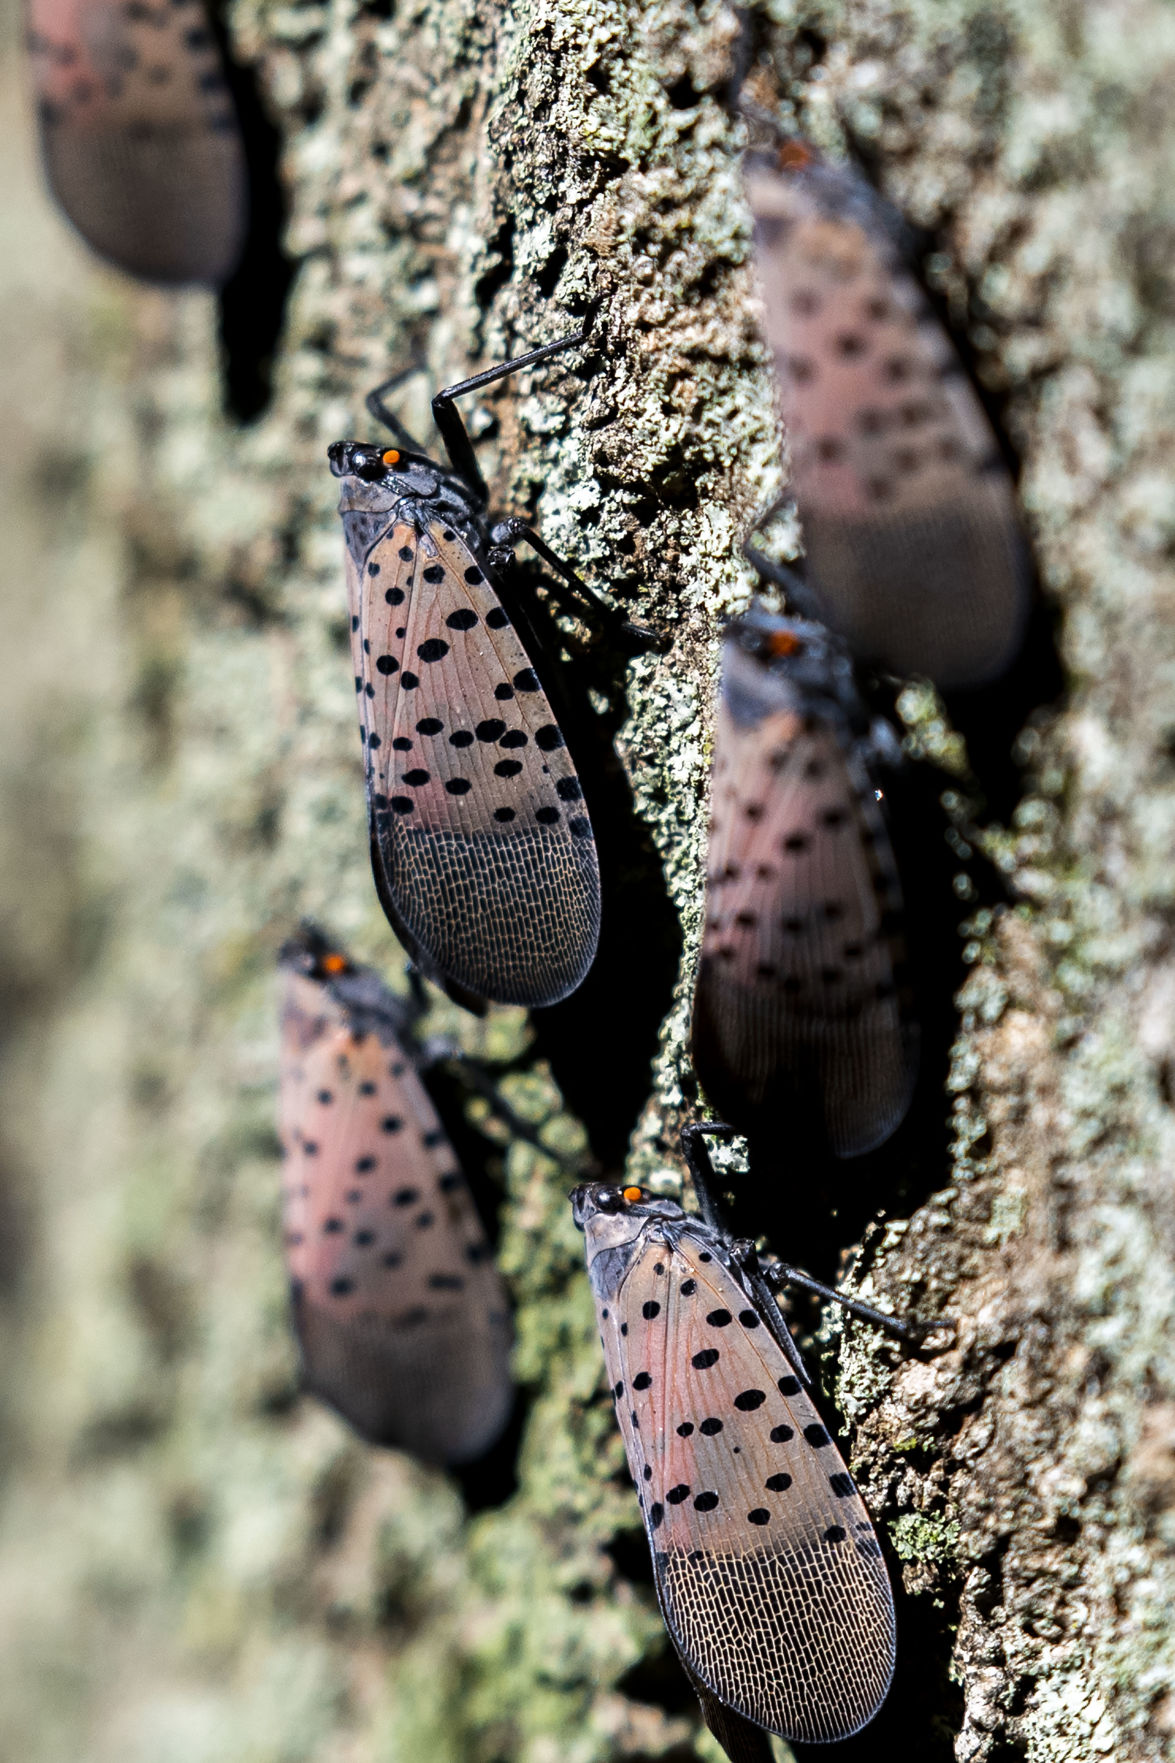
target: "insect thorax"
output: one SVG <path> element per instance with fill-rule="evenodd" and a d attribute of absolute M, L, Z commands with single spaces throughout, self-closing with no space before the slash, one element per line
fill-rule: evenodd
<path fill-rule="evenodd" d="M 676 1253 L 683 1238 L 687 1236 L 702 1244 L 712 1257 L 732 1271 L 726 1243 L 696 1217 L 684 1214 L 643 1217 L 638 1230 L 624 1229 L 625 1223 L 630 1227 L 638 1221 L 631 1215 L 625 1219 L 599 1212 L 592 1218 L 589 1236 L 589 1274 L 594 1290 L 603 1297 L 614 1301 L 635 1264 L 653 1249 L 662 1248 L 671 1254 Z"/>
<path fill-rule="evenodd" d="M 373 1033 L 383 1046 L 402 1050 L 411 1044 L 412 1033 L 418 1013 L 410 1000 L 391 993 L 373 973 L 362 971 L 332 981 L 327 989 L 346 1011 L 350 1030 L 359 1040 Z"/>
<path fill-rule="evenodd" d="M 412 526 L 426 552 L 432 552 L 433 542 L 430 529 L 438 526 L 453 530 L 480 561 L 484 561 L 490 543 L 484 509 L 459 480 L 434 468 L 412 465 L 402 471 L 391 471 L 381 482 L 367 482 L 352 473 L 342 477 L 339 510 L 349 531 L 353 526 L 363 531 L 368 550 L 389 527 L 399 524 Z"/>

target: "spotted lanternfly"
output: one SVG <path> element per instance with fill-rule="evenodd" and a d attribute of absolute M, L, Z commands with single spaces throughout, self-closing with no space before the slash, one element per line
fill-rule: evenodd
<path fill-rule="evenodd" d="M 882 726 L 871 723 L 857 693 L 850 659 L 841 641 L 819 625 L 772 615 L 759 604 L 727 629 L 715 738 L 705 924 L 694 1001 L 691 1047 L 698 1076 L 713 1102 L 734 1125 L 751 1133 L 766 1115 L 808 1125 L 817 1142 L 840 1157 L 864 1153 L 893 1133 L 907 1109 L 917 1071 L 918 1030 L 905 980 L 901 889 L 871 767 L 884 752 Z"/>
<path fill-rule="evenodd" d="M 64 212 L 95 251 L 131 275 L 159 283 L 221 286 L 233 272 L 243 247 L 247 222 L 247 174 L 240 129 L 224 75 L 223 62 L 201 0 L 30 0 L 30 44 L 39 109 L 42 153 L 48 181 Z"/>
<path fill-rule="evenodd" d="M 394 448 L 342 440 L 329 448 L 331 470 L 340 478 L 355 679 L 365 760 L 373 872 L 388 920 L 425 972 L 461 1000 L 484 999 L 535 1006 L 556 1003 L 581 984 L 595 956 L 600 922 L 599 869 L 590 820 L 565 740 L 517 628 L 525 616 L 509 594 L 510 543 L 524 539 L 587 599 L 591 592 L 520 520 L 488 525 L 485 487 L 453 398 L 583 341 L 576 335 L 437 393 L 432 407 L 452 464 L 448 470 L 424 454 L 374 392 L 367 404 L 403 442 Z"/>
<path fill-rule="evenodd" d="M 650 1546 L 660 1610 L 692 1682 L 700 1689 L 708 1722 L 733 1756 L 765 1754 L 730 1738 L 740 1719 L 795 1741 L 842 1740 L 861 1728 L 880 1708 L 892 1676 L 896 1638 L 889 1578 L 867 1510 L 805 1387 L 810 1381 L 754 1255 L 719 1228 L 640 1188 L 590 1184 L 572 1193 L 575 1221 L 583 1230 L 607 1372 Z"/>
<path fill-rule="evenodd" d="M 987 418 L 954 350 L 903 258 L 900 221 L 857 172 L 824 162 L 807 145 L 791 139 L 773 151 L 748 155 L 744 179 L 755 222 L 756 253 L 766 310 L 767 339 L 777 362 L 809 580 L 821 617 L 844 635 L 856 656 L 902 674 L 921 673 L 946 688 L 974 686 L 1003 674 L 1018 653 L 1028 609 L 1031 577 L 1011 480 Z"/>
<path fill-rule="evenodd" d="M 336 1409 L 366 1440 L 404 1448 L 426 1461 L 456 1463 L 476 1458 L 493 1443 L 508 1419 L 513 1397 L 509 1365 L 512 1333 L 506 1297 L 483 1229 L 456 1158 L 414 1063 L 411 1005 L 389 991 L 372 971 L 356 966 L 310 926 L 280 952 L 284 973 L 280 1134 L 285 1161 L 284 1214 L 286 1252 L 305 1386 Z"/>

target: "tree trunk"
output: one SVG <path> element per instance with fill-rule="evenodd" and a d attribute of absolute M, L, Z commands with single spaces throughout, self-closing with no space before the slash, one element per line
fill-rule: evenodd
<path fill-rule="evenodd" d="M 277 1236 L 275 947 L 303 912 L 319 916 L 392 977 L 402 966 L 369 882 L 329 441 L 369 430 L 361 398 L 377 380 L 420 364 L 396 396 L 419 432 L 433 388 L 593 320 L 586 347 L 471 401 L 495 505 L 530 516 L 587 580 L 671 642 L 633 661 L 581 626 L 567 683 L 582 702 L 607 891 L 601 961 L 581 994 L 533 1024 L 505 1009 L 481 1024 L 439 1004 L 435 1021 L 490 1054 L 534 1053 L 508 1094 L 574 1145 L 579 1117 L 605 1165 L 664 1183 L 680 1174 L 675 1132 L 697 1103 L 685 1042 L 699 908 L 716 629 L 752 586 L 737 544 L 780 478 L 772 377 L 758 334 L 738 152 L 744 133 L 723 108 L 738 24 L 714 4 L 234 3 L 227 18 L 260 171 L 252 257 L 218 312 L 211 297 L 141 291 L 91 263 L 38 192 L 13 19 L 4 54 L 3 137 L 19 167 L 3 227 L 6 609 L 15 637 L 4 711 L 3 1184 L 4 1483 L 0 1522 L 0 1706 L 6 1753 L 30 1763 L 557 1762 L 718 1756 L 664 1638 L 609 1404 L 564 1174 L 519 1145 L 507 1157 L 500 1252 L 515 1297 L 525 1412 L 506 1447 L 461 1481 L 363 1446 L 296 1389 Z M 985 794 L 957 781 L 947 835 L 925 759 L 905 811 L 934 982 L 924 1079 L 909 1123 L 886 1150 L 829 1171 L 789 1163 L 787 1120 L 739 1202 L 783 1254 L 827 1278 L 856 1243 L 855 1284 L 878 1304 L 957 1317 L 956 1347 L 915 1357 L 833 1318 L 814 1345 L 898 1580 L 900 1672 L 886 1711 L 844 1754 L 985 1760 L 1159 1759 L 1175 1736 L 1175 1372 L 1173 1315 L 1175 662 L 1171 487 L 1175 28 L 1168 7 L 816 0 L 758 20 L 756 90 L 834 150 L 851 140 L 899 208 L 934 234 L 927 269 L 1022 461 L 1021 495 L 1057 632 L 1042 627 L 1012 684 L 956 711 Z M 959 745 L 927 690 L 902 695 L 911 748 L 961 772 Z M 955 857 L 968 814 L 988 826 L 970 870 Z"/>

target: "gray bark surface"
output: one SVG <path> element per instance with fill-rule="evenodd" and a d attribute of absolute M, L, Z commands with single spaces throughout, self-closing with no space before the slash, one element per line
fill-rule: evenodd
<path fill-rule="evenodd" d="M 580 1013 L 539 1023 L 532 1064 L 506 1093 L 566 1147 L 594 1140 L 637 1179 L 676 1179 L 676 1126 L 696 1104 L 684 1046 L 698 915 L 716 629 L 751 587 L 737 540 L 780 480 L 773 380 L 758 336 L 736 126 L 722 107 L 737 26 L 714 4 L 233 3 L 226 24 L 279 132 L 293 277 L 268 408 L 249 424 L 224 414 L 213 299 L 142 291 L 91 263 L 39 191 L 13 9 L 6 15 L 0 129 L 14 172 L 0 221 L 5 453 L 0 509 L 10 660 L 2 713 L 0 1254 L 0 1731 L 21 1763 L 569 1763 L 719 1755 L 664 1644 L 610 1408 L 563 1174 L 522 1145 L 506 1159 L 501 1256 L 516 1305 L 526 1410 L 513 1492 L 470 1513 L 454 1479 L 365 1447 L 296 1390 L 278 1242 L 274 950 L 301 913 L 317 914 L 394 979 L 401 965 L 368 878 L 329 440 L 367 432 L 362 393 L 417 360 L 404 408 L 420 431 L 433 387 L 571 329 L 599 301 L 589 347 L 473 403 L 494 503 L 527 515 L 593 585 L 672 638 L 668 652 L 625 661 L 579 630 L 601 756 L 615 740 L 625 770 L 602 774 L 618 927 Z M 956 1316 L 958 1345 L 920 1358 L 832 1318 L 816 1344 L 853 1463 L 901 1580 L 899 1681 L 882 1723 L 853 1744 L 975 1763 L 1150 1763 L 1175 1749 L 1175 1263 L 1173 474 L 1175 18 L 1164 4 L 779 3 L 762 29 L 777 70 L 762 86 L 826 146 L 865 148 L 884 191 L 936 240 L 930 271 L 1022 460 L 1021 498 L 1051 605 L 1068 694 L 1021 735 L 1022 798 L 985 809 L 987 880 L 959 884 L 960 1009 L 931 1048 L 917 1131 L 839 1192 L 778 1157 L 802 1227 L 777 1250 L 827 1278 L 856 1247 L 849 1283 L 878 1305 Z M 530 1031 L 516 1010 L 475 1023 L 439 1003 L 432 1022 L 493 1057 L 523 1051 Z M 903 694 L 910 746 L 958 769 L 958 744 L 929 694 Z"/>

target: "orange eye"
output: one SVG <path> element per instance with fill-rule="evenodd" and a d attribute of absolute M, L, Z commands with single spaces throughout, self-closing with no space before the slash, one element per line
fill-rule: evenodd
<path fill-rule="evenodd" d="M 779 163 L 782 170 L 795 171 L 806 169 L 813 162 L 813 153 L 807 145 L 797 140 L 786 142 L 779 150 Z"/>
<path fill-rule="evenodd" d="M 802 646 L 800 641 L 793 633 L 785 631 L 771 633 L 768 637 L 766 646 L 769 654 L 774 657 L 787 657 L 799 652 Z"/>
<path fill-rule="evenodd" d="M 323 959 L 322 964 L 324 972 L 331 975 L 335 975 L 344 971 L 347 965 L 345 958 L 341 954 L 334 953 L 326 955 Z"/>
<path fill-rule="evenodd" d="M 401 456 L 400 452 L 395 449 L 391 449 L 383 453 L 382 458 L 382 463 L 386 466 L 393 466 L 399 463 Z"/>
<path fill-rule="evenodd" d="M 633 1204 L 639 1202 L 643 1196 L 643 1190 L 637 1186 L 630 1186 L 623 1189 L 623 1197 L 626 1203 Z"/>

